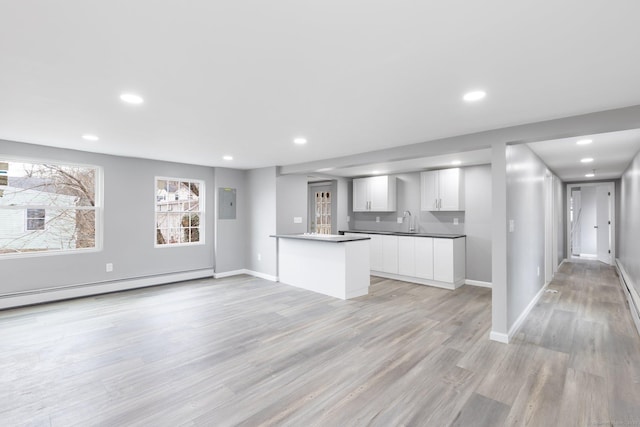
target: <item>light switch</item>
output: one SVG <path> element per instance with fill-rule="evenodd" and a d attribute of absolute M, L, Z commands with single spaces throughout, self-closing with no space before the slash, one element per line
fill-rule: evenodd
<path fill-rule="evenodd" d="M 453 224 L 455 225 L 459 225 L 459 219 L 457 218 L 453 218 Z"/>
<path fill-rule="evenodd" d="M 378 215 L 376 218 L 376 223 L 379 223 L 380 222 L 380 218 Z"/>
<path fill-rule="evenodd" d="M 294 223 L 302 223 L 302 217 L 294 217 L 293 220 Z"/>
<path fill-rule="evenodd" d="M 509 220 L 509 232 L 514 232 L 515 228 L 515 220 L 511 220 L 513 219 Z"/>
<path fill-rule="evenodd" d="M 397 217 L 397 223 L 402 224 L 403 222 L 403 217 Z"/>

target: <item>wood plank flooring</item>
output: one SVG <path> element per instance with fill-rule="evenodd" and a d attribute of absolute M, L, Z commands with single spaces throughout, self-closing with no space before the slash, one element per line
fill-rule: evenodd
<path fill-rule="evenodd" d="M 247 276 L 189 282 L 10 310 L 0 311 L 0 426 L 187 426 L 276 425 L 299 426 L 477 426 L 524 425 L 539 426 L 640 425 L 640 338 L 635 330 L 613 268 L 595 262 L 564 263 L 549 288 L 559 292 L 544 294 L 510 345 L 489 341 L 491 290 L 469 286 L 452 291 L 372 277 L 371 294 L 348 302 Z"/>

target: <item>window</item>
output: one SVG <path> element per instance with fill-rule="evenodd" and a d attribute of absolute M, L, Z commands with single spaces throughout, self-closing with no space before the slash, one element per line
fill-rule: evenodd
<path fill-rule="evenodd" d="M 0 157 L 0 256 L 25 254 L 87 250 L 98 249 L 98 223 L 100 204 L 98 185 L 102 171 L 97 166 L 85 166 L 51 163 L 4 160 Z"/>
<path fill-rule="evenodd" d="M 204 203 L 203 199 L 204 189 L 204 182 L 195 180 L 170 178 L 156 178 L 155 195 L 155 204 L 156 225 L 155 242 L 156 246 L 164 246 L 198 244 L 204 243 Z"/>
<path fill-rule="evenodd" d="M 27 231 L 44 230 L 45 226 L 45 209 L 27 209 L 26 212 L 27 216 L 26 221 Z"/>

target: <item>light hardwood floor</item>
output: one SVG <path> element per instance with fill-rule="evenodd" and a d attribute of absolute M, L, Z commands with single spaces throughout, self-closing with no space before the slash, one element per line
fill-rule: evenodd
<path fill-rule="evenodd" d="M 597 262 L 565 263 L 549 287 L 558 293 L 545 293 L 510 345 L 489 341 L 491 290 L 469 286 L 451 291 L 373 277 L 370 295 L 347 302 L 247 276 L 190 282 L 10 310 L 0 312 L 0 426 L 174 425 L 409 426 L 483 426 L 522 425 L 553 426 L 640 425 L 640 339 L 635 331 L 614 270 Z"/>

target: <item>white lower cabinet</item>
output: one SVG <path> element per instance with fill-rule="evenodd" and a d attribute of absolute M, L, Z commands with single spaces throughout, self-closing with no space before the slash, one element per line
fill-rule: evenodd
<path fill-rule="evenodd" d="M 345 235 L 370 237 L 370 266 L 372 275 L 392 278 L 412 282 L 442 287 L 449 289 L 455 289 L 463 284 L 466 276 L 465 267 L 465 238 L 441 238 L 352 233 L 345 233 Z"/>
<path fill-rule="evenodd" d="M 398 236 L 382 235 L 382 253 L 383 257 L 382 262 L 382 270 L 380 271 L 387 273 L 398 274 Z"/>
<path fill-rule="evenodd" d="M 415 261 L 415 276 L 423 279 L 434 280 L 434 245 L 433 243 L 435 239 L 428 237 L 415 237 Z"/>

